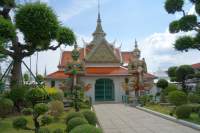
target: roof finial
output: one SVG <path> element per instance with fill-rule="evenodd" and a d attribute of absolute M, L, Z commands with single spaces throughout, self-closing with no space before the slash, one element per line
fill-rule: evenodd
<path fill-rule="evenodd" d="M 101 22 L 100 11 L 100 0 L 98 0 L 98 22 Z"/>
<path fill-rule="evenodd" d="M 138 43 L 136 39 L 135 40 L 135 48 L 138 48 Z"/>

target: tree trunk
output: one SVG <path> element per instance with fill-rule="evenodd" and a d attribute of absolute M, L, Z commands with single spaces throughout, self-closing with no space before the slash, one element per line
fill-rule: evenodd
<path fill-rule="evenodd" d="M 14 59 L 13 57 L 13 65 L 11 73 L 12 74 L 10 82 L 10 85 L 11 89 L 14 87 L 18 85 L 22 85 L 22 69 L 21 65 L 22 63 L 22 59 Z"/>

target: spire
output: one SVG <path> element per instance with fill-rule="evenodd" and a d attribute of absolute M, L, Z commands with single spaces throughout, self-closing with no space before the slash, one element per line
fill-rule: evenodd
<path fill-rule="evenodd" d="M 103 30 L 101 23 L 100 7 L 100 1 L 98 0 L 98 12 L 97 25 L 95 30 L 93 34 L 93 38 L 94 36 L 93 41 L 95 43 L 99 42 L 99 40 L 104 39 L 104 38 L 106 34 Z"/>
<path fill-rule="evenodd" d="M 136 39 L 135 40 L 135 49 L 138 49 L 138 43 Z"/>
<path fill-rule="evenodd" d="M 135 47 L 133 51 L 133 53 L 135 57 L 140 58 L 140 55 L 141 53 L 138 47 L 138 43 L 136 39 L 135 40 Z"/>

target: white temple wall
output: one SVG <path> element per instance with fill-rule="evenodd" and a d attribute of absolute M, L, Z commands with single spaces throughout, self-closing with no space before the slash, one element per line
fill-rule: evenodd
<path fill-rule="evenodd" d="M 84 81 L 86 85 L 89 84 L 91 85 L 91 89 L 89 91 L 85 92 L 86 96 L 90 96 L 92 99 L 93 104 L 95 101 L 95 86 L 96 80 L 100 79 L 109 78 L 107 79 L 112 79 L 114 84 L 114 93 L 115 101 L 113 102 L 121 102 L 122 100 L 122 95 L 126 94 L 125 93 L 122 88 L 122 82 L 124 82 L 124 78 L 126 77 L 122 76 L 109 77 L 105 76 L 107 77 L 80 77 L 83 79 L 80 79 Z"/>

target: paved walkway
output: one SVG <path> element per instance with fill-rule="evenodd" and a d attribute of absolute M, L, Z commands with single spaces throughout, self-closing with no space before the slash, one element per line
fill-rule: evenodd
<path fill-rule="evenodd" d="M 98 104 L 94 106 L 100 123 L 104 131 L 104 133 L 200 133 L 200 132 L 195 130 L 170 121 L 164 119 L 150 114 L 134 108 L 120 104 Z"/>

